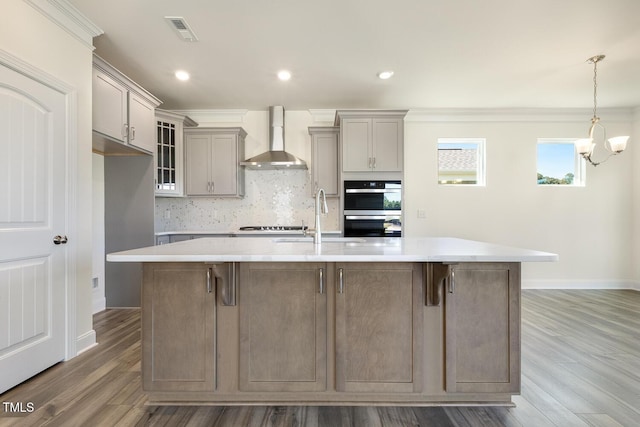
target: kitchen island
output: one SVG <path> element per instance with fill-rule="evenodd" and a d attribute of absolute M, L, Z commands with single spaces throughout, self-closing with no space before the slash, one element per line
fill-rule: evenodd
<path fill-rule="evenodd" d="M 511 396 L 520 392 L 520 262 L 557 260 L 556 254 L 452 238 L 323 239 L 322 245 L 314 245 L 310 238 L 206 238 L 109 254 L 108 262 L 143 262 L 142 307 L 142 382 L 151 404 L 402 405 L 511 405 Z"/>

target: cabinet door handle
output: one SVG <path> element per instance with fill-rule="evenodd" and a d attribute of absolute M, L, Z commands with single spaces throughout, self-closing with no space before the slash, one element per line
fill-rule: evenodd
<path fill-rule="evenodd" d="M 449 293 L 453 294 L 455 290 L 455 273 L 453 269 L 452 268 L 450 275 L 449 284 L 448 289 Z"/>
<path fill-rule="evenodd" d="M 135 127 L 133 126 L 129 129 L 131 130 L 130 134 L 131 132 L 131 139 L 132 141 L 135 140 Z"/>
<path fill-rule="evenodd" d="M 319 292 L 320 294 L 324 294 L 324 268 L 320 268 L 319 271 Z"/>
<path fill-rule="evenodd" d="M 207 289 L 207 293 L 212 293 L 212 283 L 211 279 L 212 273 L 212 268 L 208 268 L 207 270 L 206 283 Z"/>
<path fill-rule="evenodd" d="M 344 277 L 343 270 L 344 269 L 340 268 L 338 270 L 338 278 L 339 284 L 338 291 L 340 294 L 344 293 Z"/>
<path fill-rule="evenodd" d="M 124 124 L 123 127 L 122 132 L 122 136 L 124 140 L 128 139 L 129 133 L 129 128 L 128 124 Z"/>
<path fill-rule="evenodd" d="M 376 157 L 373 157 L 373 167 L 375 170 L 376 166 Z"/>
<path fill-rule="evenodd" d="M 372 168 L 372 159 L 370 156 L 368 159 L 368 168 Z"/>

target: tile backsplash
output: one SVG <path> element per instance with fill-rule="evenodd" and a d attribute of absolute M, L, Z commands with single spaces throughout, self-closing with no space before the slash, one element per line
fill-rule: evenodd
<path fill-rule="evenodd" d="M 233 231 L 242 226 L 255 225 L 300 225 L 304 219 L 305 224 L 313 227 L 314 219 L 314 200 L 312 196 L 311 179 L 307 170 L 265 170 L 259 171 L 245 170 L 245 197 L 241 199 L 229 198 L 190 197 L 178 198 L 159 197 L 155 199 L 155 231 Z M 328 199 L 329 214 L 321 218 L 323 230 L 339 230 L 339 204 L 338 199 Z"/>

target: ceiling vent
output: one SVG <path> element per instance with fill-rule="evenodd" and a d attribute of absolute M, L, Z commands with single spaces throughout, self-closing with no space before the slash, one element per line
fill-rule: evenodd
<path fill-rule="evenodd" d="M 192 42 L 199 40 L 195 34 L 186 21 L 183 17 L 173 16 L 166 16 L 165 19 L 170 25 L 182 40 Z"/>

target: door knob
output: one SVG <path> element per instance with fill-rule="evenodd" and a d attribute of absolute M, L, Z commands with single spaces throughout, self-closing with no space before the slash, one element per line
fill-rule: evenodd
<path fill-rule="evenodd" d="M 63 236 L 57 235 L 53 238 L 53 243 L 57 245 L 62 244 L 66 244 L 68 240 L 67 236 Z"/>

